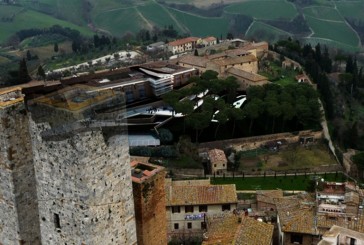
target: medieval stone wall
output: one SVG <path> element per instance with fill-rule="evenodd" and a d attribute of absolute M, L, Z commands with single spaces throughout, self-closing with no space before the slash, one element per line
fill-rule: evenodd
<path fill-rule="evenodd" d="M 83 132 L 75 132 L 73 136 L 55 138 L 50 140 L 42 138 L 42 132 L 51 128 L 50 124 L 46 122 L 37 122 L 36 118 L 31 123 L 34 160 L 34 164 L 36 172 L 42 242 L 48 244 L 136 244 L 136 236 L 134 210 L 130 172 L 127 138 L 126 134 L 116 135 L 108 139 L 104 138 L 101 128 Z"/>
<path fill-rule="evenodd" d="M 35 245 L 40 244 L 40 231 L 38 213 L 38 207 L 35 175 L 31 147 L 31 143 L 28 124 L 29 125 L 27 113 L 22 102 L 20 102 L 0 109 L 0 210 L 0 244 L 30 244 Z"/>

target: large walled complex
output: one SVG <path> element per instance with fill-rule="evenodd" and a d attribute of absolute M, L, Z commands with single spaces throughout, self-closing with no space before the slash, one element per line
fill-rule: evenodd
<path fill-rule="evenodd" d="M 124 129 L 125 124 L 121 121 L 115 120 L 115 113 L 123 113 L 123 101 L 121 96 L 114 96 L 107 91 L 102 92 L 89 90 L 83 86 L 70 89 L 65 89 L 29 102 L 27 107 L 24 106 L 20 90 L 8 91 L 0 94 L 0 125 L 2 132 L 1 136 L 0 181 L 0 244 L 136 244 L 136 232 L 127 138 Z"/>

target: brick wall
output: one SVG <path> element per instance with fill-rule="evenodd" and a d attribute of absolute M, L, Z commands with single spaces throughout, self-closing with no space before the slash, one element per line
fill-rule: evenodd
<path fill-rule="evenodd" d="M 162 245 L 167 244 L 167 226 L 166 211 L 165 188 L 165 172 L 163 171 L 141 183 L 133 182 L 133 190 L 136 221 L 138 245 Z"/>

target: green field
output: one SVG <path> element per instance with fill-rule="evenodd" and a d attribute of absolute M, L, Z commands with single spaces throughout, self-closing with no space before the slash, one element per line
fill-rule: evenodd
<path fill-rule="evenodd" d="M 89 29 L 78 26 L 69 22 L 53 18 L 48 15 L 44 14 L 35 11 L 23 9 L 22 7 L 8 6 L 1 5 L 0 12 L 0 16 L 11 16 L 11 14 L 16 13 L 13 22 L 0 22 L 0 28 L 1 32 L 0 37 L 0 43 L 4 41 L 16 32 L 23 29 L 36 28 L 43 28 L 50 27 L 57 24 L 61 26 L 68 27 L 79 31 L 85 35 L 90 35 L 93 33 Z"/>
<path fill-rule="evenodd" d="M 127 9 L 122 9 L 103 13 L 98 15 L 94 20 L 96 25 L 103 30 L 109 31 L 115 35 L 120 36 L 127 32 L 136 32 L 143 28 L 148 29 L 148 23 L 145 21 L 143 19 L 136 8 L 132 7 Z"/>
<path fill-rule="evenodd" d="M 335 2 L 338 9 L 343 16 L 349 18 L 354 18 L 364 20 L 364 1 L 339 1 Z"/>
<path fill-rule="evenodd" d="M 276 178 L 272 177 L 239 177 L 231 178 L 233 177 L 220 178 L 211 178 L 211 184 L 235 184 L 237 190 L 272 190 L 276 189 L 291 190 L 306 190 L 308 186 L 309 186 L 313 176 L 297 175 L 299 176 L 277 176 Z M 326 178 L 324 174 L 319 175 L 325 180 L 328 181 L 336 181 L 340 182 L 345 181 L 345 177 L 339 172 L 337 176 L 334 172 L 333 174 L 326 174 Z"/>
<path fill-rule="evenodd" d="M 40 0 L 36 1 L 20 0 L 19 3 L 32 9 L 36 10 L 40 12 L 49 14 L 60 19 L 66 20 L 78 25 L 84 26 L 88 25 L 85 19 L 85 15 L 82 9 L 84 9 L 83 3 L 82 1 L 68 0 Z"/>
<path fill-rule="evenodd" d="M 174 15 L 178 22 L 185 26 L 190 33 L 195 36 L 208 36 L 213 35 L 218 37 L 221 35 L 226 36 L 228 29 L 228 20 L 224 18 L 206 18 L 172 9 L 167 9 Z"/>
<path fill-rule="evenodd" d="M 250 16 L 257 19 L 272 20 L 276 20 L 280 19 L 281 20 L 285 19 L 286 20 L 290 20 L 296 16 L 297 11 L 293 4 L 289 3 L 285 1 L 247 1 L 241 3 L 233 4 L 225 8 L 225 12 L 228 13 L 238 14 L 238 13 Z"/>
<path fill-rule="evenodd" d="M 259 21 L 254 21 L 254 22 L 250 28 L 245 34 L 245 36 L 250 37 L 256 37 L 260 39 L 261 40 L 268 40 L 273 41 L 271 42 L 277 41 L 280 39 L 285 39 L 290 36 L 292 36 L 291 34 L 280 29 L 276 28 L 272 26 Z"/>
<path fill-rule="evenodd" d="M 321 19 L 339 21 L 344 21 L 338 12 L 338 11 L 333 8 L 329 7 L 317 6 L 311 6 L 313 7 L 308 7 L 303 9 L 304 15 Z"/>
<path fill-rule="evenodd" d="M 331 40 L 348 45 L 354 47 L 358 47 L 359 39 L 355 32 L 348 26 L 343 22 L 335 22 L 325 21 L 310 17 L 306 15 L 306 19 L 308 22 L 309 26 L 313 29 L 314 33 L 313 37 L 317 37 L 325 39 Z"/>
<path fill-rule="evenodd" d="M 143 16 L 150 21 L 153 25 L 163 27 L 167 25 L 173 25 L 175 30 L 182 33 L 185 32 L 185 28 L 174 20 L 173 17 L 167 9 L 160 5 L 155 3 L 152 3 L 141 6 L 138 6 L 138 9 Z"/>

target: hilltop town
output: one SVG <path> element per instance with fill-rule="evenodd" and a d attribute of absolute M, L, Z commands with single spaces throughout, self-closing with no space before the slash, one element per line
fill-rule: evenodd
<path fill-rule="evenodd" d="M 331 60 L 319 47 L 305 49 L 306 56 L 295 56 L 298 43 L 290 39 L 272 46 L 267 42 L 252 42 L 238 38 L 222 40 L 212 37 L 190 37 L 167 42 L 150 43 L 144 51 L 130 49 L 111 53 L 90 61 L 39 73 L 26 83 L 0 88 L 0 127 L 2 132 L 0 144 L 0 244 L 129 244 L 150 245 L 173 244 L 243 244 L 247 245 L 336 244 L 364 244 L 364 190 L 362 185 L 363 171 L 360 150 L 351 149 L 342 153 L 331 137 L 332 131 L 329 97 L 325 92 L 326 70 Z M 360 137 L 351 132 L 353 145 L 360 146 Z M 360 94 L 360 79 L 351 92 L 355 90 Z M 327 70 L 332 82 L 339 81 Z M 337 70 L 345 70 L 344 65 L 338 65 Z M 157 54 L 168 54 L 168 60 Z M 346 63 L 346 75 L 351 73 Z M 314 68 L 323 72 L 316 75 Z"/>

